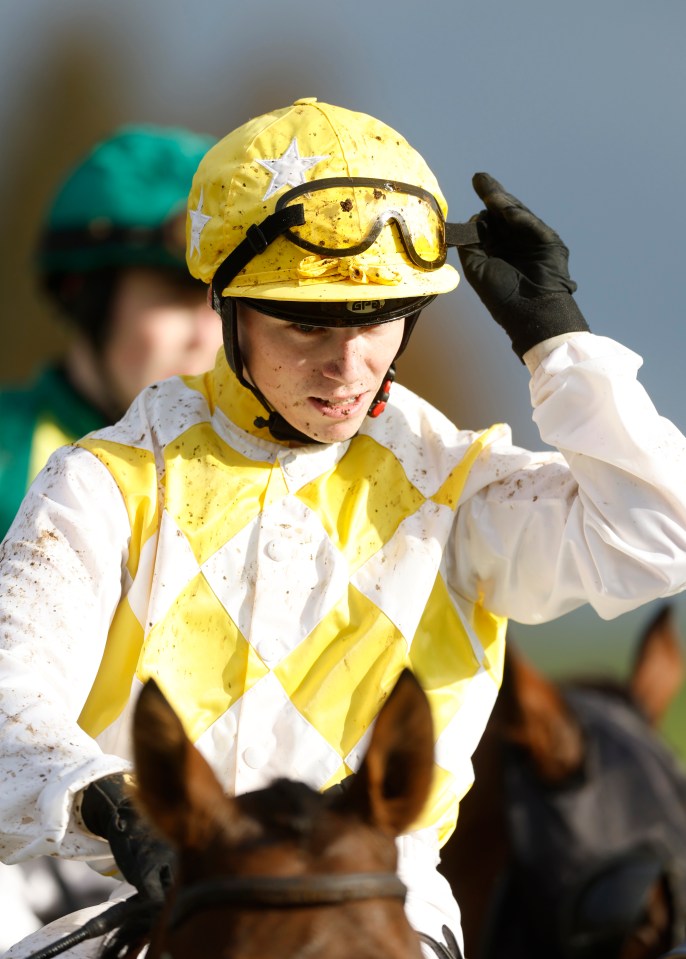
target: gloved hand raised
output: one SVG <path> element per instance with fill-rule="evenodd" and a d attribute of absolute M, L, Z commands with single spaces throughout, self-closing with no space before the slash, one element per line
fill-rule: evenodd
<path fill-rule="evenodd" d="M 152 900 L 161 901 L 172 884 L 175 867 L 175 853 L 169 845 L 155 835 L 136 810 L 127 783 L 128 778 L 122 773 L 101 778 L 92 783 L 84 790 L 81 808 L 81 815 L 84 823 L 91 832 L 106 839 L 110 845 L 112 854 L 123 877 L 144 896 Z"/>
<path fill-rule="evenodd" d="M 557 234 L 503 188 L 499 182 L 486 173 L 476 173 L 472 179 L 473 187 L 487 208 L 474 218 L 483 226 L 479 229 L 480 242 L 459 247 L 459 254 L 465 276 L 495 320 L 503 327 L 510 337 L 514 350 L 520 358 L 532 347 L 546 339 L 563 333 L 589 330 L 586 322 L 572 296 L 577 284 L 569 277 L 568 264 L 569 251 Z"/>

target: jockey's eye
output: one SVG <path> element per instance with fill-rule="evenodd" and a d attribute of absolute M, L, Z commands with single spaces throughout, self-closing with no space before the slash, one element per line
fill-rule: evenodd
<path fill-rule="evenodd" d="M 319 329 L 320 327 L 304 324 L 296 323 L 292 326 L 299 332 L 305 334 L 310 334 Z"/>

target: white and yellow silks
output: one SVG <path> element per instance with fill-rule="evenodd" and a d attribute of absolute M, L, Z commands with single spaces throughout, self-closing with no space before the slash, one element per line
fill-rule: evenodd
<path fill-rule="evenodd" d="M 252 423 L 258 410 L 252 396 L 237 383 L 221 355 L 214 373 L 185 381 L 190 388 L 176 407 L 180 424 L 159 421 L 148 434 L 133 438 L 114 428 L 80 442 L 107 466 L 123 495 L 133 529 L 127 568 L 133 582 L 114 616 L 101 665 L 79 723 L 94 738 L 125 721 L 138 683 L 153 674 L 179 711 L 190 737 L 216 752 L 221 742 L 227 754 L 214 762 L 226 775 L 226 787 L 239 793 L 259 784 L 263 768 L 325 788 L 356 769 L 372 722 L 403 666 L 410 665 L 426 688 L 432 704 L 437 736 L 436 770 L 432 799 L 418 828 L 428 828 L 442 844 L 454 828 L 459 800 L 471 783 L 469 755 L 484 726 L 501 679 L 505 621 L 456 596 L 446 580 L 443 554 L 470 465 L 489 442 L 489 434 L 453 433 L 464 440 L 425 463 L 418 444 L 397 447 L 397 417 L 427 416 L 426 407 L 412 409 L 412 395 L 403 390 L 403 412 L 389 410 L 348 443 L 292 449 L 261 437 Z M 395 433 L 395 450 L 386 444 Z"/>
<path fill-rule="evenodd" d="M 47 853 L 86 859 L 102 872 L 113 867 L 106 843 L 86 833 L 78 818 L 78 792 L 97 777 L 129 769 L 132 757 L 128 723 L 142 678 L 154 671 L 229 792 L 245 792 L 279 775 L 301 777 L 321 789 L 357 765 L 371 717 L 402 663 L 413 665 L 432 698 L 437 727 L 435 791 L 429 811 L 413 834 L 399 838 L 398 870 L 409 891 L 405 909 L 414 927 L 440 937 L 442 924 L 459 930 L 457 907 L 436 869 L 438 838 L 450 830 L 458 797 L 471 779 L 470 758 L 495 697 L 503 648 L 504 623 L 491 617 L 486 608 L 523 623 L 544 623 L 587 602 L 605 619 L 682 591 L 686 582 L 686 437 L 656 410 L 636 376 L 642 359 L 608 338 L 580 333 L 542 345 L 530 363 L 533 418 L 548 449 L 537 453 L 515 446 L 504 424 L 480 434 L 458 429 L 423 400 L 395 384 L 386 411 L 348 443 L 288 449 L 252 426 L 259 407 L 231 378 L 222 359 L 215 373 L 185 383 L 175 378 L 144 390 L 119 424 L 56 452 L 34 483 L 3 545 L 4 578 L 0 578 L 0 677 L 3 732 L 0 853 L 8 863 Z"/>

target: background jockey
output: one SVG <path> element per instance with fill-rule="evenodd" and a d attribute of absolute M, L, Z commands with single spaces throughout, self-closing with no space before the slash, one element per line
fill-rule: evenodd
<path fill-rule="evenodd" d="M 206 304 L 205 285 L 189 276 L 185 261 L 186 202 L 195 168 L 215 139 L 185 129 L 139 125 L 120 128 L 79 157 L 57 188 L 47 212 L 35 255 L 36 276 L 49 304 L 70 331 L 64 355 L 42 368 L 30 382 L 5 387 L 0 393 L 0 538 L 4 536 L 28 487 L 55 448 L 115 421 L 144 386 L 177 372 L 198 373 L 212 366 L 222 340 L 220 319 Z M 0 952 L 48 919 L 102 898 L 109 884 L 83 863 L 49 858 L 12 868 L 0 868 L 0 895 L 5 907 L 5 919 L 0 930 Z"/>
<path fill-rule="evenodd" d="M 641 359 L 613 341 L 591 333 L 575 302 L 561 238 L 485 173 L 472 181 L 484 208 L 472 224 L 446 224 L 447 204 L 429 167 L 400 134 L 370 116 L 307 99 L 247 122 L 210 149 L 196 171 L 188 203 L 187 258 L 191 274 L 205 282 L 224 327 L 224 350 L 206 376 L 172 378 L 142 392 L 119 423 L 56 453 L 33 485 L 4 544 L 0 584 L 2 718 L 0 850 L 8 863 L 43 854 L 84 858 L 104 871 L 114 869 L 146 895 L 161 896 L 173 869 L 173 856 L 142 824 L 128 798 L 131 709 L 144 678 L 154 676 L 230 792 L 245 792 L 283 774 L 326 790 L 356 771 L 371 723 L 404 665 L 414 670 L 431 699 L 437 736 L 433 790 L 423 816 L 398 844 L 409 918 L 418 930 L 442 940 L 445 925 L 460 939 L 459 909 L 435 865 L 472 777 L 470 757 L 494 702 L 501 677 L 506 619 L 540 623 L 589 602 L 605 618 L 683 589 L 686 582 L 686 440 L 653 406 L 635 377 Z M 475 433 L 459 427 L 393 380 L 397 360 L 423 307 L 458 284 L 458 273 L 446 260 L 448 244 L 459 244 L 463 271 L 531 373 L 531 399 L 543 443 L 560 450 L 534 453 L 514 446 L 504 424 Z M 10 951 L 14 958 L 35 949 L 35 938 Z"/>
<path fill-rule="evenodd" d="M 30 383 L 0 390 L 0 538 L 5 534 L 29 485 L 56 447 L 116 421 L 144 386 L 177 373 L 199 373 L 212 366 L 221 342 L 221 324 L 207 307 L 204 286 L 189 276 L 185 262 L 185 205 L 194 171 L 215 139 L 184 129 L 144 125 L 123 127 L 92 147 L 65 176 L 50 205 L 36 253 L 37 279 L 53 309 L 68 328 L 70 337 L 62 358 L 42 369 Z"/>

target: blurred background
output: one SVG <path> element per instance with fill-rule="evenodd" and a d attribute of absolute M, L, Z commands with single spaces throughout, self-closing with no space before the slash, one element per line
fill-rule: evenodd
<path fill-rule="evenodd" d="M 32 251 L 43 212 L 64 172 L 85 149 L 119 124 L 130 121 L 185 125 L 220 137 L 250 117 L 308 96 L 372 114 L 401 131 L 433 167 L 449 203 L 451 220 L 464 220 L 480 208 L 469 181 L 477 169 L 490 172 L 558 230 L 571 250 L 571 271 L 579 286 L 577 299 L 593 330 L 617 338 L 645 358 L 641 379 L 661 412 L 685 431 L 684 218 L 686 211 L 686 55 L 686 4 L 681 0 L 575 0 L 574 4 L 543 0 L 457 0 L 420 4 L 404 0 L 350 0 L 345 4 L 258 0 L 245 5 L 218 0 L 24 0 L 0 3 L 0 179 L 2 330 L 0 378 L 6 382 L 27 376 L 39 362 L 59 350 L 62 334 L 36 291 L 32 271 Z M 507 420 L 519 445 L 540 447 L 530 412 L 527 375 L 508 342 L 465 283 L 425 312 L 399 370 L 399 380 L 419 391 L 463 427 L 477 428 Z M 543 668 L 555 675 L 601 668 L 620 676 L 628 671 L 638 633 L 653 611 L 647 607 L 607 624 L 586 609 L 537 629 L 513 624 L 513 634 Z M 686 698 L 683 694 L 668 715 L 665 733 L 686 757 Z M 686 623 L 686 602 L 676 599 L 680 625 Z"/>

